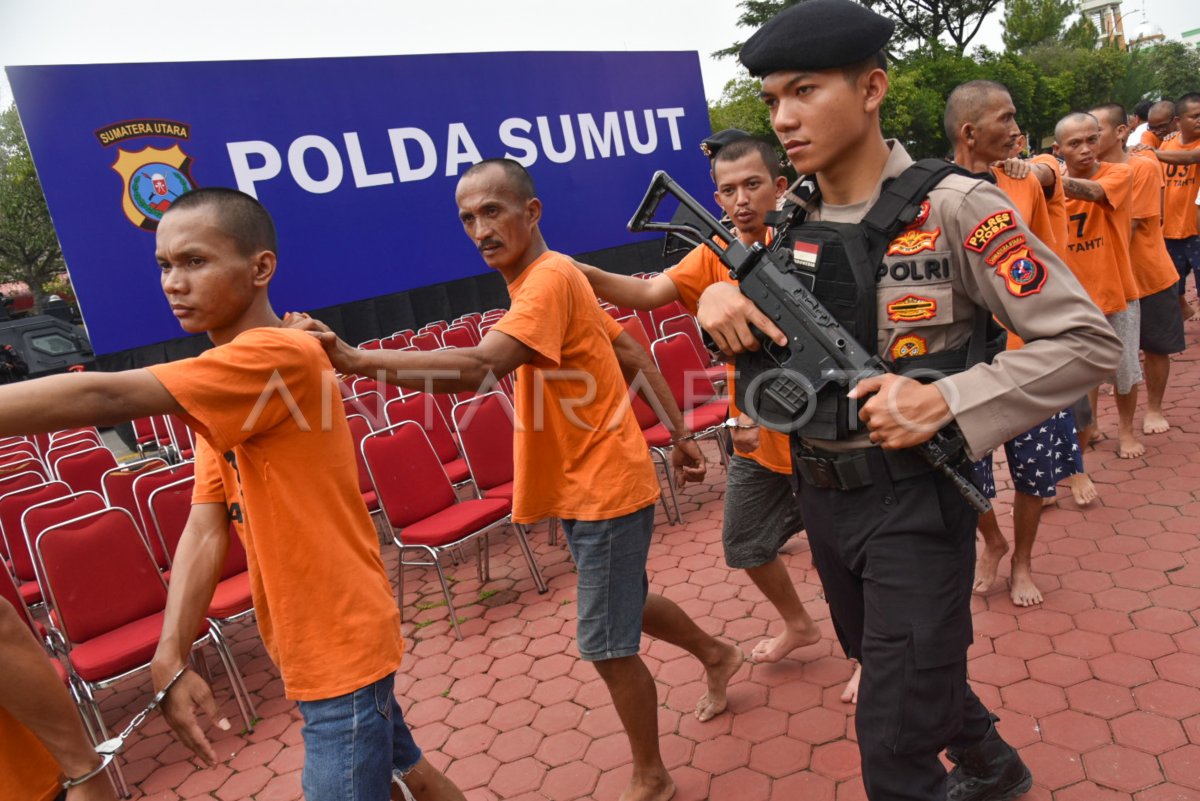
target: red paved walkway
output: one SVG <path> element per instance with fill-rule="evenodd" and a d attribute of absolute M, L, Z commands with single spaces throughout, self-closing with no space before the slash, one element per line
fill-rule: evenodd
<path fill-rule="evenodd" d="M 969 670 L 978 695 L 1002 717 L 1001 730 L 1034 770 L 1036 786 L 1026 798 L 1062 801 L 1200 801 L 1200 457 L 1200 370 L 1195 351 L 1200 327 L 1190 324 L 1191 352 L 1177 361 L 1168 417 L 1176 426 L 1169 434 L 1148 437 L 1145 459 L 1117 460 L 1111 438 L 1086 457 L 1102 496 L 1089 510 L 1066 499 L 1046 512 L 1034 558 L 1035 576 L 1047 599 L 1039 608 L 1019 609 L 1010 604 L 1006 584 L 974 602 L 975 638 Z M 536 549 L 552 592 L 536 595 L 515 545 L 505 537 L 492 538 L 493 581 L 480 588 L 473 562 L 452 569 L 465 641 L 454 641 L 434 576 L 410 568 L 405 627 L 409 647 L 396 687 L 419 744 L 474 799 L 616 799 L 629 774 L 628 751 L 612 706 L 593 668 L 577 660 L 573 644 L 574 576 L 565 548 L 548 546 L 544 525 L 535 531 Z M 804 601 L 825 632 L 825 639 L 778 665 L 747 665 L 733 680 L 728 713 L 701 725 L 688 713 L 703 687 L 698 665 L 675 648 L 650 642 L 643 653 L 659 684 L 662 751 L 679 787 L 678 799 L 841 801 L 863 798 L 851 709 L 837 698 L 852 670 L 837 648 L 803 536 L 788 544 L 785 557 Z M 263 720 L 250 736 L 224 735 L 217 743 L 222 765 L 200 769 L 156 717 L 135 738 L 125 756 L 127 776 L 147 798 L 298 799 L 302 750 L 299 719 L 250 623 L 235 631 L 239 659 Z M 650 563 L 652 585 L 680 603 L 703 627 L 750 649 L 775 624 L 773 611 L 742 573 L 725 569 L 719 544 L 724 471 L 713 465 L 709 483 L 687 489 L 683 526 L 659 525 Z M 148 682 L 136 678 L 109 694 L 103 703 L 109 722 L 123 721 L 148 697 Z M 238 720 L 223 674 L 216 682 L 224 713 Z M 1103 398 L 1102 426 L 1115 431 L 1112 398 Z M 999 513 L 1010 537 L 1007 485 L 1002 483 Z M 394 566 L 395 548 L 384 552 Z"/>

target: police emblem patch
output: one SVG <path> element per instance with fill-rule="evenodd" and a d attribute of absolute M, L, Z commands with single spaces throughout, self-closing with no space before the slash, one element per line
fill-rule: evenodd
<path fill-rule="evenodd" d="M 1032 253 L 1028 247 L 1020 247 L 1009 252 L 1008 256 L 1001 260 L 996 269 L 996 273 L 1004 280 L 1007 289 L 1013 296 L 1024 297 L 1040 292 L 1045 283 L 1047 276 L 1047 269 Z"/>
<path fill-rule="evenodd" d="M 967 237 L 964 244 L 968 249 L 981 254 L 993 240 L 1003 233 L 1016 227 L 1016 214 L 1010 210 L 1005 210 L 991 215 L 980 222 Z"/>
<path fill-rule="evenodd" d="M 994 252 L 986 258 L 986 262 L 991 266 L 996 266 L 997 263 L 1016 248 L 1026 243 L 1026 238 L 1022 235 L 1018 234 L 998 245 Z"/>
<path fill-rule="evenodd" d="M 937 312 L 937 300 L 910 294 L 887 304 L 886 308 L 888 319 L 894 322 L 912 322 L 933 319 Z"/>
<path fill-rule="evenodd" d="M 890 244 L 887 251 L 887 255 L 912 256 L 926 250 L 934 250 L 941 232 L 940 227 L 930 231 L 906 230 L 896 237 Z"/>
<path fill-rule="evenodd" d="M 927 339 L 916 335 L 905 335 L 896 339 L 889 351 L 892 361 L 901 358 L 908 358 L 923 355 L 928 352 Z"/>
<path fill-rule="evenodd" d="M 190 174 L 191 159 L 177 144 L 165 149 L 147 147 L 135 152 L 118 149 L 118 156 L 111 168 L 121 176 L 123 185 L 122 208 L 129 222 L 144 230 L 154 231 L 163 214 L 178 197 L 196 186 Z"/>
<path fill-rule="evenodd" d="M 931 202 L 926 198 L 920 205 L 917 217 L 909 224 L 905 226 L 905 230 L 909 230 L 919 228 L 928 221 L 931 211 Z"/>

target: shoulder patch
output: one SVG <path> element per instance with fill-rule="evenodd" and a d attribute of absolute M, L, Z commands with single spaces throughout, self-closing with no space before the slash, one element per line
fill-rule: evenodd
<path fill-rule="evenodd" d="M 935 299 L 910 294 L 887 304 L 886 308 L 888 319 L 894 322 L 912 322 L 933 319 L 937 313 L 937 303 Z"/>
<path fill-rule="evenodd" d="M 1000 260 L 1014 249 L 1026 243 L 1026 239 L 1024 235 L 1018 234 L 1003 242 L 987 257 L 986 262 L 991 266 L 995 266 Z"/>
<path fill-rule="evenodd" d="M 931 204 L 928 198 L 921 202 L 917 216 L 910 224 L 905 227 L 905 231 L 919 228 L 927 222 L 931 212 Z"/>
<path fill-rule="evenodd" d="M 1027 247 L 1022 246 L 1009 251 L 1007 256 L 1000 260 L 995 272 L 1004 280 L 1007 290 L 1016 297 L 1024 297 L 1039 293 L 1047 280 L 1047 269 Z"/>
<path fill-rule="evenodd" d="M 887 255 L 911 256 L 927 250 L 931 251 L 935 249 L 936 243 L 941 231 L 940 227 L 930 231 L 907 230 L 898 235 L 890 244 L 887 250 Z"/>
<path fill-rule="evenodd" d="M 1001 234 L 1016 227 L 1016 214 L 1011 210 L 1004 210 L 993 214 L 981 221 L 966 238 L 965 245 L 968 249 L 981 254 L 993 240 Z"/>
<path fill-rule="evenodd" d="M 900 358 L 907 358 L 924 355 L 928 352 L 927 340 L 922 337 L 912 334 L 898 337 L 889 350 L 889 354 L 893 361 Z"/>

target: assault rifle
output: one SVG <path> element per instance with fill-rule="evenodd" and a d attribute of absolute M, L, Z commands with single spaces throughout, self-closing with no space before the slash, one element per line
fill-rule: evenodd
<path fill-rule="evenodd" d="M 842 326 L 805 285 L 789 253 L 757 243 L 747 247 L 662 170 L 657 172 L 627 228 L 634 232 L 658 231 L 682 234 L 708 247 L 721 261 L 744 294 L 788 337 L 788 345 L 780 346 L 757 330 L 760 349 L 737 357 L 736 402 L 741 409 L 762 425 L 789 433 L 798 430 L 817 413 L 817 396 L 828 391 L 844 394 L 859 380 L 888 372 L 887 366 L 872 349 L 865 348 Z M 961 432 L 953 422 L 914 448 L 930 465 L 944 474 L 977 512 L 983 513 L 991 509 L 988 499 L 961 471 L 972 469 Z M 659 205 L 670 194 L 694 217 L 692 222 L 662 222 L 653 220 Z M 776 246 L 784 237 L 776 237 Z"/>

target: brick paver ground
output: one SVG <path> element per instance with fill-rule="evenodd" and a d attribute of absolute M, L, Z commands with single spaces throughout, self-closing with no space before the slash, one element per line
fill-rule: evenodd
<path fill-rule="evenodd" d="M 1000 730 L 1033 768 L 1036 784 L 1028 799 L 1064 801 L 1200 801 L 1200 443 L 1200 368 L 1195 353 L 1200 327 L 1189 324 L 1190 351 L 1177 359 L 1168 409 L 1172 432 L 1146 438 L 1146 457 L 1120 461 L 1110 437 L 1085 457 L 1102 497 L 1086 510 L 1066 498 L 1045 513 L 1032 565 L 1046 601 L 1036 608 L 1015 608 L 1005 583 L 973 602 L 975 633 L 969 671 L 977 694 L 1001 716 Z M 511 538 L 492 537 L 492 582 L 480 587 L 472 559 L 450 570 L 465 640 L 455 642 L 434 574 L 409 569 L 404 626 L 408 647 L 396 691 L 421 747 L 474 801 L 593 798 L 614 801 L 629 777 L 629 754 L 613 708 L 593 668 L 578 660 L 574 647 L 574 572 L 564 546 L 549 546 L 544 524 L 534 531 L 536 552 L 552 591 L 539 597 Z M 703 724 L 689 713 L 703 686 L 698 665 L 674 647 L 648 640 L 642 653 L 659 684 L 662 751 L 684 800 L 850 801 L 863 798 L 851 708 L 837 698 L 852 669 L 837 646 L 805 539 L 801 535 L 786 545 L 784 557 L 804 601 L 823 629 L 825 639 L 776 665 L 746 665 L 731 683 L 729 712 Z M 262 719 L 253 733 L 221 735 L 216 741 L 221 764 L 202 768 L 155 717 L 134 737 L 123 762 L 136 796 L 163 801 L 196 798 L 282 800 L 300 798 L 299 773 L 303 757 L 299 718 L 250 623 L 234 628 L 235 650 Z M 725 569 L 720 546 L 724 470 L 712 460 L 708 482 L 685 490 L 683 525 L 667 525 L 661 512 L 649 566 L 652 586 L 678 602 L 705 628 L 749 649 L 777 625 L 771 608 L 743 574 Z M 149 696 L 145 676 L 125 682 L 102 697 L 107 720 L 122 724 Z M 236 722 L 236 709 L 216 658 L 211 658 L 223 712 Z M 1010 487 L 1002 481 L 998 512 L 1011 538 Z M 1112 398 L 1102 398 L 1102 426 L 1111 436 L 1116 431 Z M 396 549 L 387 547 L 387 564 L 394 569 Z"/>

